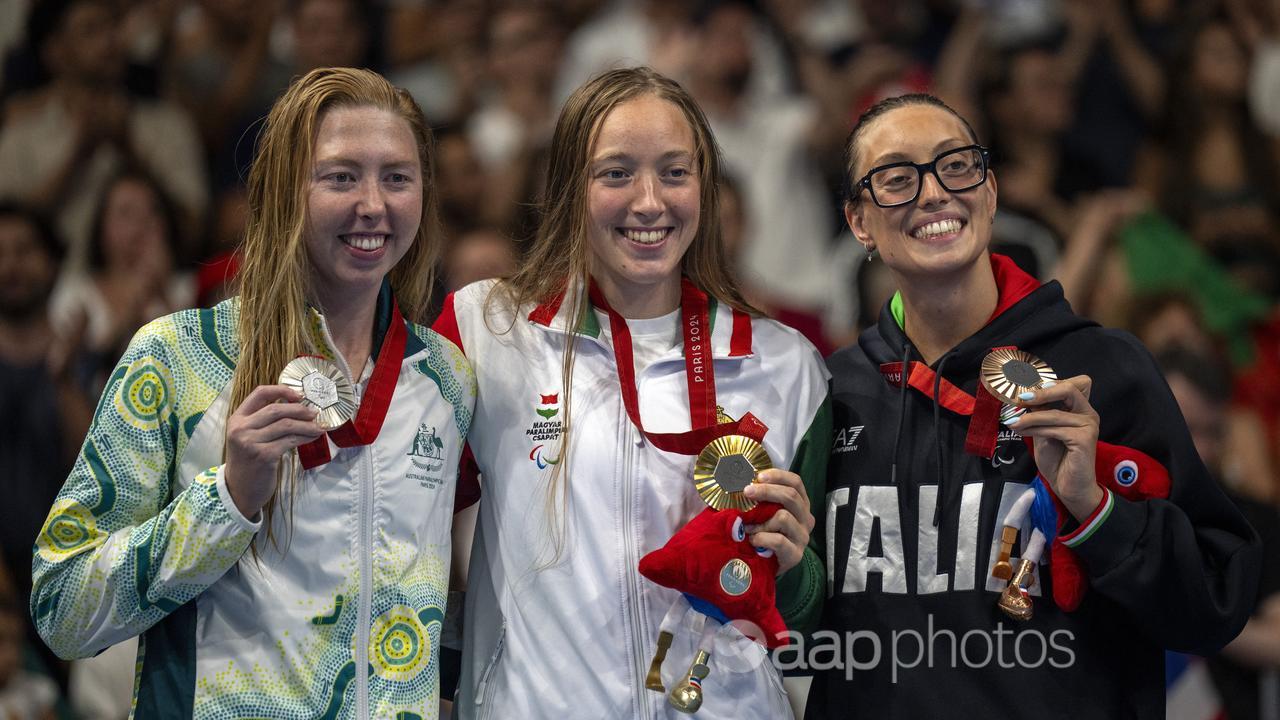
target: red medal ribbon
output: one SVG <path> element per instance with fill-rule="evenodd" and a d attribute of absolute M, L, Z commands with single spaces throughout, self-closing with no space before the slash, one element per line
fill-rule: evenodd
<path fill-rule="evenodd" d="M 336 445 L 345 448 L 371 444 L 376 439 L 385 420 L 396 386 L 400 368 L 407 342 L 407 330 L 397 303 L 393 300 L 391 321 L 360 405 L 354 418 L 335 429 L 297 449 L 304 469 L 311 469 L 331 461 L 331 456 L 327 438 L 332 438 Z"/>
<path fill-rule="evenodd" d="M 944 378 L 938 384 L 938 395 L 936 399 L 939 405 L 956 414 L 970 417 L 965 446 L 966 453 L 989 459 L 993 456 L 998 434 L 999 416 L 1003 403 L 993 396 L 979 383 L 973 396 Z M 927 397 L 934 398 L 935 373 L 926 363 L 911 361 L 904 383 Z M 880 370 L 887 383 L 899 387 L 904 384 L 902 362 L 881 363 Z"/>
<path fill-rule="evenodd" d="M 653 433 L 645 430 L 640 418 L 632 339 L 626 320 L 610 306 L 595 283 L 590 284 L 589 295 L 591 303 L 608 314 L 610 329 L 624 406 L 631 421 L 649 442 L 662 451 L 697 456 L 708 443 L 727 435 L 744 435 L 760 443 L 768 428 L 748 412 L 732 423 L 716 423 L 716 394 L 710 332 L 709 303 L 706 295 L 687 278 L 682 278 L 681 293 L 681 319 L 692 430 L 679 433 Z"/>
<path fill-rule="evenodd" d="M 939 384 L 938 403 L 943 407 L 957 414 L 970 416 L 974 410 L 975 398 L 944 378 Z M 933 388 L 936 373 L 923 362 L 911 361 L 905 384 L 915 389 L 931 399 L 934 397 Z M 899 386 L 903 385 L 902 374 L 902 363 L 898 362 L 880 364 L 880 372 L 891 385 Z"/>

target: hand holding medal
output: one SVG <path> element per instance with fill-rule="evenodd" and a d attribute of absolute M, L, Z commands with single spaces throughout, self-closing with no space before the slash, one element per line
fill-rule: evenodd
<path fill-rule="evenodd" d="M 276 491 L 276 467 L 285 453 L 322 436 L 323 430 L 317 422 L 317 408 L 302 402 L 301 394 L 284 385 L 264 385 L 256 388 L 227 419 L 226 462 L 223 473 L 228 490 L 239 511 L 245 518 L 254 518 Z"/>
<path fill-rule="evenodd" d="M 365 392 L 365 401 L 357 408 L 353 386 L 337 366 L 322 357 L 304 356 L 292 360 L 281 373 L 279 385 L 257 387 L 228 419 L 225 478 L 233 500 L 244 517 L 254 517 L 276 491 L 275 471 L 282 455 L 297 448 L 302 466 L 308 470 L 330 461 L 329 439 L 342 448 L 368 444 L 378 436 L 394 393 L 396 377 L 407 340 L 407 330 L 398 306 L 393 303 L 391 321 Z"/>
<path fill-rule="evenodd" d="M 742 435 L 727 435 L 710 442 L 698 456 L 694 469 L 694 486 L 708 506 L 715 510 L 734 509 L 744 511 L 752 510 L 761 503 L 770 503 L 776 507 L 765 522 L 743 528 L 757 550 L 772 552 L 778 559 L 777 575 L 785 572 L 800 562 L 811 531 L 815 525 L 802 479 L 795 473 L 775 468 L 761 443 Z"/>
<path fill-rule="evenodd" d="M 1088 400 L 1092 385 L 1091 377 L 1081 375 L 1057 381 L 1055 372 L 1044 362 L 1025 352 L 1009 348 L 994 350 L 984 361 L 981 375 L 984 386 L 998 398 L 1025 411 L 1003 420 L 1005 425 L 1032 439 L 1036 465 L 1040 473 L 1070 513 L 1079 520 L 1088 517 L 1104 497 L 1095 477 L 1095 465 L 1100 419 Z"/>

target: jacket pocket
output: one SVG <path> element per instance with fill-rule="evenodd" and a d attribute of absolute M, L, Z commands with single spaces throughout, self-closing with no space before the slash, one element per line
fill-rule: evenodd
<path fill-rule="evenodd" d="M 771 654 L 756 642 L 742 634 L 737 626 L 732 623 L 720 629 L 721 636 L 717 642 L 718 659 L 714 654 L 712 662 L 719 660 L 719 667 L 724 673 L 737 674 L 739 683 L 744 683 L 740 690 L 751 693 L 768 692 L 773 702 L 780 702 L 783 707 L 789 705 L 787 698 L 789 694 L 782 681 L 779 671 L 773 664 Z"/>
<path fill-rule="evenodd" d="M 503 651 L 505 638 L 505 620 L 500 629 L 499 634 L 490 658 L 485 667 L 477 684 L 475 692 L 475 705 L 480 707 L 479 718 L 486 720 L 492 716 L 494 711 L 494 704 L 490 696 L 492 690 L 491 683 L 492 677 L 501 659 Z"/>
<path fill-rule="evenodd" d="M 767 654 L 761 666 L 761 672 L 765 675 L 776 690 L 784 697 L 789 696 L 781 677 L 779 670 L 774 665 L 770 656 Z"/>

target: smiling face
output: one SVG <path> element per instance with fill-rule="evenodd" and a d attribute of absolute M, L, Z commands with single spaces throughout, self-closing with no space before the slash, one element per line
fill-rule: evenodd
<path fill-rule="evenodd" d="M 977 261 L 985 255 L 991 234 L 991 222 L 996 208 L 996 183 L 994 173 L 988 172 L 985 184 L 957 193 L 946 191 L 931 172 L 924 175 L 919 195 L 913 202 L 891 208 L 878 207 L 865 191 L 845 208 L 846 218 L 857 239 L 865 245 L 874 245 L 889 268 L 902 278 L 929 278 L 975 271 L 982 266 Z M 915 104 L 897 108 L 871 121 L 857 140 L 855 178 L 861 178 L 873 167 L 903 161 L 930 163 L 939 153 L 975 143 L 960 120 L 940 106 Z"/>
<path fill-rule="evenodd" d="M 675 309 L 679 303 L 682 260 L 698 229 L 700 214 L 700 188 L 693 133 L 681 110 L 675 104 L 648 94 L 620 103 L 601 122 L 590 157 L 587 197 L 591 273 L 610 303 L 623 315 L 630 318 L 655 317 Z"/>
<path fill-rule="evenodd" d="M 373 301 L 385 275 L 392 270 L 412 245 L 421 222 L 424 190 L 417 145 L 407 121 L 392 112 L 369 107 L 338 107 L 325 112 L 316 136 L 310 185 L 305 243 L 314 276 L 312 284 L 320 304 Z"/>

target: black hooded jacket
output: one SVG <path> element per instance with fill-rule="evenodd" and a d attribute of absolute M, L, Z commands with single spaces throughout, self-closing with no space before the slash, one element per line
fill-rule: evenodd
<path fill-rule="evenodd" d="M 1113 508 L 1076 549 L 1089 581 L 1080 607 L 1069 613 L 1054 605 L 1047 551 L 1031 588 L 1035 616 L 1024 624 L 1005 617 L 995 604 L 1006 583 L 989 576 L 1006 511 L 1037 473 L 1022 436 L 1000 424 L 992 457 L 965 453 L 970 417 L 943 407 L 930 394 L 886 380 L 881 365 L 920 360 L 888 307 L 856 344 L 832 355 L 834 433 L 823 541 L 829 592 L 821 631 L 792 653 L 815 675 L 805 718 L 1151 718 L 1164 718 L 1164 648 L 1206 654 L 1217 650 L 1236 635 L 1252 611 L 1261 555 L 1256 536 L 1203 467 L 1168 386 L 1145 348 L 1128 333 L 1105 329 L 1072 313 L 1057 282 L 1039 286 L 1004 258 L 993 256 L 1001 307 L 987 325 L 932 364 L 940 377 L 972 396 L 977 388 L 980 363 L 992 347 L 1015 346 L 1043 359 L 1063 378 L 1086 374 L 1093 379 L 1091 402 L 1100 416 L 1100 440 L 1141 450 L 1163 465 L 1172 480 L 1168 499 L 1129 501 L 1115 495 Z"/>

